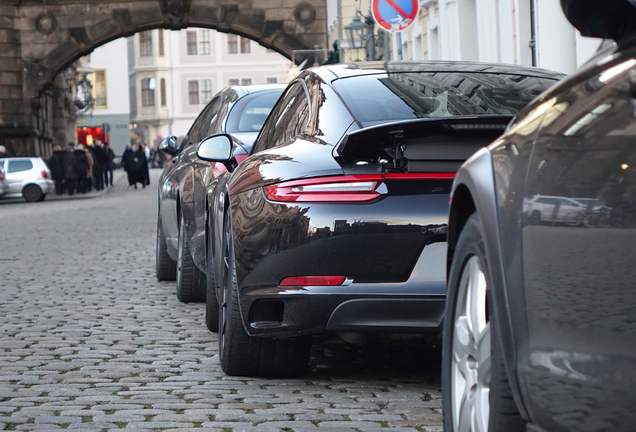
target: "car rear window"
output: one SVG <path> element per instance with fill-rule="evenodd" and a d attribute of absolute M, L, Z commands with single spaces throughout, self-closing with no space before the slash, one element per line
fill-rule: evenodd
<path fill-rule="evenodd" d="M 33 163 L 29 160 L 9 160 L 8 163 L 8 173 L 12 173 L 31 170 L 33 167 Z"/>
<path fill-rule="evenodd" d="M 226 133 L 241 132 L 259 132 L 273 107 L 284 89 L 279 89 L 264 91 L 248 95 L 242 98 L 235 104 L 230 113 L 226 125 Z"/>
<path fill-rule="evenodd" d="M 349 77 L 335 80 L 333 84 L 358 121 L 365 126 L 390 121 L 406 120 L 420 118 L 430 118 L 481 115 L 505 115 L 514 116 L 533 99 L 555 83 L 555 79 L 513 74 L 473 72 L 392 72 L 387 74 L 377 74 Z"/>

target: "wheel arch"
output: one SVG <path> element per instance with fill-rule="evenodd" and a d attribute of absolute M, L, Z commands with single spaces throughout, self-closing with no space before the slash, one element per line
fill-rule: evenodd
<path fill-rule="evenodd" d="M 471 157 L 458 172 L 453 188 L 449 213 L 447 269 L 449 270 L 452 262 L 454 250 L 462 230 L 472 214 L 477 213 L 481 222 L 481 229 L 488 262 L 494 302 L 496 306 L 494 310 L 498 311 L 496 323 L 498 338 L 503 347 L 505 368 L 516 404 L 523 418 L 529 419 L 525 401 L 524 386 L 517 373 L 517 364 L 518 351 L 508 297 L 501 245 L 494 167 L 490 150 L 484 148 Z"/>

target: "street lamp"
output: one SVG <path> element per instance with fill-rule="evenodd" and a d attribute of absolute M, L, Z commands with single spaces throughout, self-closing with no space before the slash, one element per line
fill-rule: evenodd
<path fill-rule="evenodd" d="M 374 21 L 370 12 L 368 16 L 363 15 L 359 9 L 356 13 L 349 24 L 344 27 L 347 34 L 349 45 L 352 49 L 359 49 L 366 48 L 366 60 L 369 61 L 375 60 L 375 49 L 374 26 Z"/>
<path fill-rule="evenodd" d="M 360 49 L 364 47 L 365 37 L 367 26 L 362 21 L 358 11 L 350 23 L 345 26 L 350 47 L 354 49 Z"/>

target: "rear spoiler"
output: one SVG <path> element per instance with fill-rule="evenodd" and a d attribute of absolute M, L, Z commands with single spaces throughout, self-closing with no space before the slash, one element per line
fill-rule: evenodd
<path fill-rule="evenodd" d="M 417 119 L 387 123 L 356 130 L 345 135 L 334 150 L 334 158 L 341 160 L 356 160 L 368 158 L 376 158 L 381 151 L 398 159 L 403 156 L 405 146 L 416 140 L 421 143 L 429 141 L 429 145 L 435 145 L 434 141 L 446 140 L 450 138 L 464 136 L 471 140 L 481 137 L 497 136 L 504 132 L 507 126 L 514 117 L 510 116 L 494 115 L 490 116 L 471 116 Z M 482 144 L 487 145 L 489 141 Z"/>

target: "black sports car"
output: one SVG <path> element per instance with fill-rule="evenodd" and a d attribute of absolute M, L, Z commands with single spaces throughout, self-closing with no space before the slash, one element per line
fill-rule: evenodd
<path fill-rule="evenodd" d="M 215 184 L 219 177 L 223 177 L 227 171 L 222 164 L 211 164 L 198 159 L 196 153 L 199 143 L 207 136 L 220 133 L 230 133 L 234 142 L 233 151 L 237 158 L 248 154 L 257 135 L 272 107 L 284 89 L 282 85 L 263 85 L 259 86 L 239 86 L 229 87 L 216 94 L 196 119 L 186 136 L 180 141 L 175 137 L 166 138 L 160 146 L 161 151 L 173 155 L 172 161 L 166 164 L 159 181 L 158 194 L 159 198 L 156 249 L 156 275 L 159 280 L 175 280 L 178 299 L 185 302 L 205 300 L 206 284 L 205 274 L 206 266 L 206 193 L 209 186 Z"/>
<path fill-rule="evenodd" d="M 636 431 L 636 292 L 634 288 L 636 249 L 636 5 L 623 1 L 598 2 L 562 1 L 567 16 L 586 35 L 617 39 L 617 50 L 599 57 L 526 107 L 501 138 L 472 157 L 457 173 L 453 190 L 449 224 L 449 275 L 447 317 L 445 322 L 442 371 L 445 432 L 489 431 L 494 432 L 549 431 L 553 432 Z"/>
<path fill-rule="evenodd" d="M 221 366 L 229 375 L 291 376 L 302 373 L 308 358 L 311 335 L 327 332 L 362 331 L 410 332 L 438 331 L 445 308 L 445 268 L 447 219 L 450 188 L 457 169 L 474 152 L 501 134 L 511 119 L 524 105 L 557 81 L 560 75 L 542 70 L 488 64 L 431 62 L 393 64 L 388 70 L 347 66 L 322 67 L 306 71 L 290 84 L 268 118 L 249 157 L 236 168 L 228 158 L 230 139 L 220 136 L 202 143 L 199 154 L 207 160 L 225 160 L 233 173 L 212 199 L 210 239 L 215 264 L 207 274 L 218 282 Z M 208 311 L 215 308 L 209 295 Z"/>

